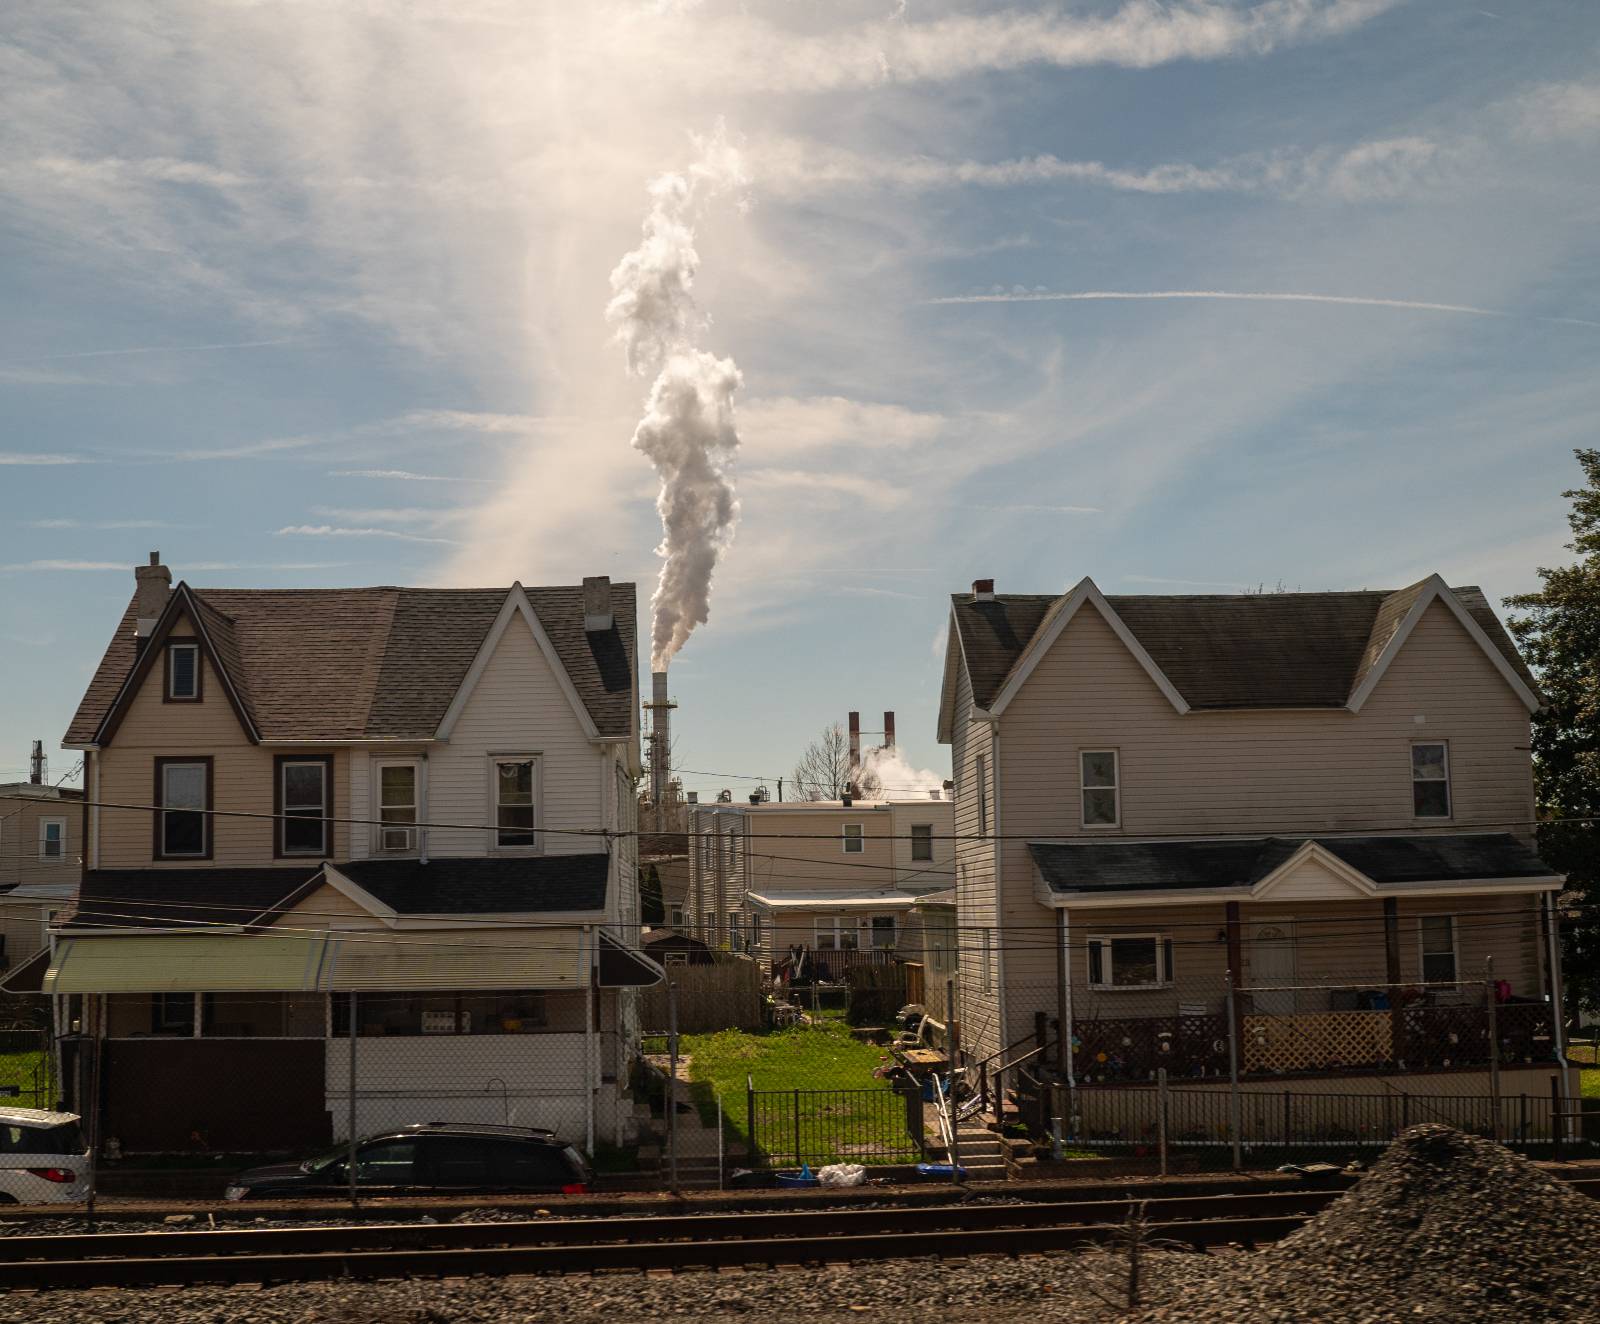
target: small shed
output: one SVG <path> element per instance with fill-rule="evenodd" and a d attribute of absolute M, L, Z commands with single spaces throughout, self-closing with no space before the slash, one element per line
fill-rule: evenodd
<path fill-rule="evenodd" d="M 657 932 L 651 931 L 642 946 L 644 954 L 662 966 L 685 965 L 713 965 L 712 951 L 705 942 L 687 935 L 668 930 Z"/>

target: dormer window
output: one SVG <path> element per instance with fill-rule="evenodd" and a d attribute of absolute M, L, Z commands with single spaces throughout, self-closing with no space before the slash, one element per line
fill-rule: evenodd
<path fill-rule="evenodd" d="M 170 641 L 165 648 L 165 699 L 170 702 L 183 702 L 198 701 L 201 697 L 201 674 L 199 644 L 193 641 Z"/>

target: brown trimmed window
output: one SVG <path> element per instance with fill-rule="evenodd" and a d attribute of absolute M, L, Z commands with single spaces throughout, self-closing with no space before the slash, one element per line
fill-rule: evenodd
<path fill-rule="evenodd" d="M 191 759 L 159 757 L 156 761 L 156 803 L 160 806 L 157 816 L 154 853 L 159 858 L 209 858 L 211 854 L 211 829 L 209 812 L 212 795 L 212 763 L 209 757 Z"/>
<path fill-rule="evenodd" d="M 330 852 L 329 819 L 332 809 L 332 759 L 324 756 L 277 756 L 276 763 L 277 856 L 327 856 Z"/>
<path fill-rule="evenodd" d="M 173 640 L 166 644 L 164 652 L 164 699 L 169 702 L 192 702 L 201 700 L 201 665 L 199 644 L 191 640 Z"/>

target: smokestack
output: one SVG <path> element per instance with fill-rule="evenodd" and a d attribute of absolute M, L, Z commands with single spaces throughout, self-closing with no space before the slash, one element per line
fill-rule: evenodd
<path fill-rule="evenodd" d="M 973 581 L 972 590 L 975 602 L 994 601 L 995 591 L 995 580 L 991 579 L 978 579 Z"/>
<path fill-rule="evenodd" d="M 171 571 L 161 563 L 159 550 L 149 553 L 149 565 L 135 567 L 136 593 L 136 638 L 148 639 L 165 608 L 170 595 Z"/>
<path fill-rule="evenodd" d="M 896 743 L 895 734 L 895 714 L 891 711 L 884 711 L 883 720 L 884 747 L 893 749 Z"/>
<path fill-rule="evenodd" d="M 42 785 L 45 780 L 45 761 L 42 740 L 33 740 L 30 758 L 30 768 L 29 783 L 35 785 Z"/>
<path fill-rule="evenodd" d="M 651 760 L 651 795 L 657 818 L 657 829 L 662 831 L 661 810 L 667 796 L 670 780 L 670 710 L 675 706 L 668 697 L 667 674 L 664 670 L 651 672 L 652 688 L 651 702 L 646 706 L 651 715 L 650 754 Z"/>
<path fill-rule="evenodd" d="M 861 763 L 860 720 L 859 712 L 851 711 L 848 715 L 848 781 L 852 791 L 857 780 Z"/>
<path fill-rule="evenodd" d="M 582 586 L 586 633 L 608 632 L 614 624 L 611 589 L 611 582 L 608 576 L 584 577 Z"/>

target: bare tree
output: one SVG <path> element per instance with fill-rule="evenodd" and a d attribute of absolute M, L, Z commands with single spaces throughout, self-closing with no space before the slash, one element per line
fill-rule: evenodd
<path fill-rule="evenodd" d="M 825 728 L 800 756 L 791 775 L 796 799 L 816 801 L 837 800 L 850 793 L 851 775 L 848 737 L 842 725 L 836 723 Z M 875 775 L 857 768 L 855 778 L 855 794 L 871 797 L 881 790 Z"/>

